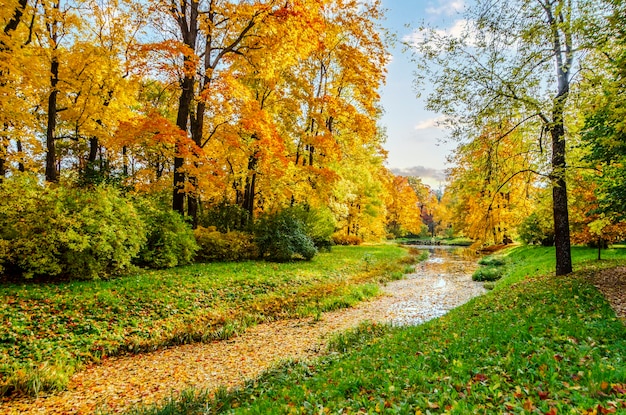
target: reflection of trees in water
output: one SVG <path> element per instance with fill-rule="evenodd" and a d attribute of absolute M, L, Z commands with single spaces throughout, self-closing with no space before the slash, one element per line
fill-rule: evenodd
<path fill-rule="evenodd" d="M 467 247 L 449 246 L 412 246 L 415 248 L 429 252 L 429 258 L 421 263 L 421 267 L 417 273 L 422 275 L 427 274 L 433 274 L 437 275 L 450 276 L 471 274 L 477 266 L 477 261 L 480 256 L 475 251 Z"/>

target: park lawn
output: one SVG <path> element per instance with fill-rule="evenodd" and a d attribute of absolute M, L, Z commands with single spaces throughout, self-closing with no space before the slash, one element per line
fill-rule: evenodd
<path fill-rule="evenodd" d="M 4 323 L 0 326 L 0 395 L 15 392 L 34 394 L 44 391 L 64 389 L 73 371 L 83 364 L 97 361 L 106 356 L 140 352 L 171 345 L 229 337 L 253 324 L 277 319 L 318 314 L 325 311 L 348 306 L 378 293 L 377 282 L 399 278 L 411 270 L 417 254 L 394 245 L 378 245 L 354 247 L 334 247 L 331 253 L 320 253 L 310 262 L 275 263 L 252 262 L 199 264 L 167 270 L 137 272 L 133 275 L 109 280 L 79 281 L 51 284 L 22 283 L 0 285 L 0 317 Z"/>
<path fill-rule="evenodd" d="M 574 250 L 577 271 L 570 275 L 557 278 L 547 274 L 538 275 L 528 272 L 516 282 L 496 285 L 495 289 L 438 319 L 416 327 L 396 328 L 365 326 L 343 335 L 335 341 L 342 353 L 335 352 L 317 361 L 288 363 L 239 389 L 212 394 L 192 390 L 174 398 L 164 406 L 138 409 L 134 413 L 146 414 L 201 413 L 316 413 L 382 413 L 415 414 L 438 413 L 531 413 L 552 414 L 575 413 L 583 414 L 626 413 L 626 328 L 617 318 L 601 294 L 588 282 L 587 275 L 598 266 L 585 261 L 588 253 L 583 247 Z M 550 249 L 523 247 L 506 252 L 514 278 L 513 268 L 541 269 L 550 261 L 544 256 Z M 614 252 L 615 257 L 624 257 L 625 250 Z M 614 265 L 621 262 L 614 259 L 602 265 Z"/>
<path fill-rule="evenodd" d="M 531 275 L 546 275 L 555 273 L 555 247 L 525 246 L 518 246 L 507 250 L 492 257 L 505 257 L 507 264 L 506 271 L 506 277 L 497 283 L 498 288 L 503 288 L 507 286 L 521 281 Z M 572 257 L 574 270 L 585 268 L 590 270 L 608 268 L 613 267 L 626 262 L 626 246 L 620 245 L 616 245 L 608 249 L 601 250 L 601 261 L 597 261 L 597 249 L 580 246 L 572 246 Z"/>

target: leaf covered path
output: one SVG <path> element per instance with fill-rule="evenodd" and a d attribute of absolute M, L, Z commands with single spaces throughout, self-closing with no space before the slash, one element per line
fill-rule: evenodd
<path fill-rule="evenodd" d="M 470 280 L 474 261 L 460 259 L 443 261 L 435 257 L 418 266 L 416 273 L 403 280 L 390 283 L 383 290 L 384 296 L 353 308 L 326 313 L 319 319 L 284 320 L 252 327 L 243 334 L 229 340 L 179 346 L 144 354 L 107 359 L 74 375 L 67 390 L 58 394 L 33 398 L 5 399 L 0 405 L 0 413 L 17 414 L 87 414 L 101 410 L 107 412 L 122 412 L 135 405 L 156 403 L 187 388 L 212 389 L 242 385 L 245 380 L 256 377 L 276 363 L 286 359 L 301 359 L 313 357 L 324 351 L 329 334 L 354 327 L 364 321 L 414 324 L 434 318 L 482 293 L 482 286 Z"/>

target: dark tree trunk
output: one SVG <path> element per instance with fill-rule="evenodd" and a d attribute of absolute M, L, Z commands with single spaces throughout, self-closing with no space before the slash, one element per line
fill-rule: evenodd
<path fill-rule="evenodd" d="M 570 77 L 574 54 L 571 22 L 566 17 L 571 10 L 571 3 L 563 9 L 559 8 L 557 2 L 546 2 L 540 2 L 546 14 L 548 24 L 552 34 L 552 50 L 554 54 L 557 83 L 557 93 L 553 100 L 552 119 L 547 125 L 552 141 L 551 175 L 553 195 L 553 212 L 556 255 L 556 275 L 561 276 L 572 272 L 572 265 L 566 180 L 566 140 L 564 122 L 565 106 L 569 96 L 570 88 Z"/>
<path fill-rule="evenodd" d="M 128 168 L 128 164 L 127 147 L 125 146 L 124 145 L 122 149 L 123 161 L 123 173 L 124 177 L 128 177 L 128 172 L 129 174 Z"/>
<path fill-rule="evenodd" d="M 194 93 L 194 78 L 191 76 L 186 76 L 183 81 L 182 86 L 182 92 L 179 101 L 179 105 L 177 117 L 177 125 L 186 135 L 188 128 L 188 122 L 191 105 Z M 184 157 L 176 156 L 174 160 L 173 185 L 173 209 L 184 216 L 184 210 L 185 194 L 184 192 L 186 176 L 183 171 L 184 161 Z M 176 143 L 176 154 L 180 154 L 182 143 Z"/>
<path fill-rule="evenodd" d="M 182 215 L 184 215 L 184 205 L 185 197 L 184 190 L 185 178 L 185 174 L 181 171 L 184 164 L 184 159 L 180 157 L 175 157 L 174 160 L 173 188 L 173 201 L 172 208 L 176 211 Z"/>
<path fill-rule="evenodd" d="M 199 148 L 202 147 L 202 141 L 204 130 L 204 115 L 206 107 L 205 103 L 201 101 L 197 105 L 195 114 L 191 114 L 190 121 L 191 119 L 191 131 L 192 139 Z M 188 196 L 187 201 L 188 199 L 187 214 L 192 220 L 192 225 L 195 230 L 198 225 L 198 210 L 200 201 L 197 193 L 198 179 L 194 176 L 190 176 L 188 179 L 193 189 L 193 190 Z M 197 162 L 194 161 L 194 167 L 199 167 Z M 205 77 L 205 83 L 208 81 Z"/>
<path fill-rule="evenodd" d="M 199 2 L 193 0 L 189 1 L 184 1 L 180 3 L 180 10 L 176 6 L 172 9 L 185 45 L 195 52 L 196 48 L 196 42 L 199 30 L 198 23 L 198 6 Z M 177 126 L 185 135 L 188 134 L 188 124 L 189 116 L 194 95 L 195 77 L 194 73 L 189 73 L 189 68 L 194 67 L 193 56 L 184 55 L 183 66 L 186 72 L 182 80 L 177 117 Z M 176 155 L 174 159 L 173 184 L 173 193 L 172 208 L 184 216 L 185 195 L 184 191 L 186 176 L 183 170 L 185 160 L 180 156 L 183 143 L 176 143 Z"/>
<path fill-rule="evenodd" d="M 309 148 L 309 166 L 313 166 L 314 156 L 314 154 L 315 150 L 313 145 L 310 145 Z"/>
<path fill-rule="evenodd" d="M 254 206 L 256 191 L 255 184 L 256 186 L 256 174 L 255 170 L 257 162 L 256 154 L 252 156 L 250 156 L 248 166 L 248 176 L 246 180 L 242 207 L 248 212 L 249 218 L 253 218 Z"/>
<path fill-rule="evenodd" d="M 190 176 L 189 181 L 193 188 L 194 188 L 194 192 L 188 195 L 187 202 L 187 213 L 189 217 L 190 217 L 192 221 L 192 225 L 193 229 L 196 229 L 198 225 L 198 212 L 199 200 L 196 192 L 198 181 L 195 176 Z"/>
<path fill-rule="evenodd" d="M 57 87 L 59 80 L 59 63 L 56 57 L 53 56 L 51 64 L 51 91 L 48 100 L 48 114 L 46 138 L 46 162 L 45 177 L 47 182 L 57 182 L 58 178 L 56 162 L 56 151 L 55 140 L 57 105 L 57 100 L 58 92 Z"/>
<path fill-rule="evenodd" d="M 21 139 L 16 141 L 19 162 L 18 160 L 18 169 L 21 173 L 25 172 L 25 168 L 23 160 L 23 151 Z"/>
<path fill-rule="evenodd" d="M 1 184 L 6 174 L 6 169 L 5 162 L 6 158 L 7 148 L 6 144 L 4 142 L 0 143 L 1 146 L 0 151 L 0 182 Z"/>
<path fill-rule="evenodd" d="M 567 189 L 566 185 L 565 174 L 566 165 L 565 154 L 566 150 L 564 128 L 562 118 L 557 116 L 557 120 L 553 125 L 551 130 L 552 142 L 552 163 L 553 211 L 556 257 L 556 276 L 565 275 L 572 272 L 572 265 L 569 222 Z"/>
<path fill-rule="evenodd" d="M 89 152 L 87 162 L 87 168 L 93 168 L 95 162 L 97 158 L 99 146 L 99 141 L 97 137 L 91 137 L 89 140 Z"/>

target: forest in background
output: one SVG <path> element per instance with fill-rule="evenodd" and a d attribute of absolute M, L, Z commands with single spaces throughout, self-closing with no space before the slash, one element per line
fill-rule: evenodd
<path fill-rule="evenodd" d="M 384 15 L 380 2 L 351 0 L 225 1 L 10 0 L 0 12 L 0 213 L 0 268 L 8 275 L 90 278 L 116 274 L 136 264 L 160 268 L 201 260 L 235 260 L 261 257 L 274 260 L 308 259 L 332 244 L 352 244 L 403 236 L 468 236 L 481 245 L 512 242 L 554 244 L 554 217 L 562 233 L 563 210 L 555 211 L 552 199 L 566 191 L 567 242 L 603 245 L 623 240 L 624 161 L 624 4 L 616 0 L 599 2 L 535 1 L 517 9 L 513 1 L 496 10 L 486 1 L 467 11 L 469 25 L 462 37 L 444 37 L 437 29 L 426 33 L 417 47 L 416 74 L 437 88 L 428 105 L 446 114 L 460 145 L 451 157 L 448 185 L 443 193 L 433 192 L 417 178 L 396 177 L 385 167 L 384 132 L 380 125 L 379 89 L 385 78 L 387 35 L 379 24 Z"/>

